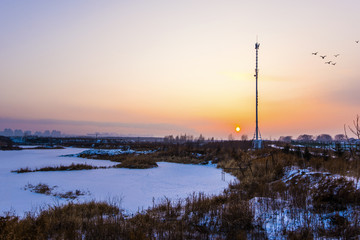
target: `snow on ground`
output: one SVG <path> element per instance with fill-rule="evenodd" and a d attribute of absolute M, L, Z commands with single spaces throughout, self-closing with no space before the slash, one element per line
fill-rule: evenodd
<path fill-rule="evenodd" d="M 76 154 L 63 155 L 67 157 L 78 157 L 83 154 L 92 155 L 107 155 L 111 156 L 125 154 L 148 154 L 153 152 L 155 152 L 151 150 L 145 151 L 138 151 L 130 149 L 125 150 L 119 149 L 89 149 Z"/>
<path fill-rule="evenodd" d="M 355 188 L 360 189 L 360 180 L 354 177 L 344 176 L 337 174 L 332 174 L 328 172 L 316 171 L 310 168 L 305 169 L 294 166 L 291 167 L 286 169 L 284 176 L 281 180 L 288 185 L 290 181 L 295 178 L 308 178 L 310 181 L 310 186 L 317 187 L 317 183 L 319 179 L 324 178 L 328 178 L 331 180 L 335 180 L 339 178 L 344 178 L 348 181 L 354 183 Z"/>
<path fill-rule="evenodd" d="M 121 207 L 129 213 L 134 213 L 138 210 L 145 209 L 153 205 L 153 199 L 157 202 L 166 196 L 171 199 L 184 198 L 193 192 L 203 192 L 209 194 L 219 194 L 227 187 L 230 181 L 234 181 L 235 177 L 227 174 L 226 182 L 221 180 L 221 170 L 212 165 L 190 165 L 162 162 L 158 163 L 159 168 L 145 169 L 102 169 L 71 171 L 16 173 L 10 171 L 27 167 L 32 169 L 50 166 L 69 165 L 73 163 L 84 163 L 96 166 L 111 166 L 117 163 L 104 160 L 95 160 L 72 157 L 58 157 L 64 155 L 80 153 L 84 149 L 70 148 L 63 149 L 6 151 L 0 151 L 0 214 L 8 211 L 12 211 L 21 216 L 26 212 L 50 205 L 66 203 L 68 200 L 23 190 L 26 184 L 36 185 L 40 183 L 46 183 L 49 187 L 58 186 L 54 191 L 64 193 L 68 191 L 80 190 L 88 193 L 74 201 L 82 202 L 93 200 L 121 200 Z"/>
<path fill-rule="evenodd" d="M 32 149 L 37 147 L 41 147 L 41 146 L 27 145 L 19 145 L 20 148 L 27 149 Z"/>
<path fill-rule="evenodd" d="M 350 207 L 343 211 L 336 211 L 324 214 L 318 214 L 314 213 L 309 209 L 296 208 L 295 206 L 292 206 L 290 202 L 279 198 L 275 199 L 264 197 L 254 197 L 250 201 L 253 211 L 255 221 L 261 225 L 265 231 L 268 239 L 286 239 L 286 236 L 283 235 L 285 231 L 293 231 L 305 226 L 312 226 L 321 225 L 326 228 L 330 228 L 329 217 L 333 216 L 336 214 L 346 217 L 351 221 L 350 215 L 359 214 Z M 285 169 L 285 173 L 281 181 L 287 185 L 292 184 L 297 184 L 301 179 L 305 179 L 309 180 L 309 188 L 313 189 L 318 187 L 318 182 L 322 179 L 336 180 L 336 179 L 344 177 L 348 181 L 353 181 L 358 190 L 360 188 L 360 184 L 355 177 L 345 177 L 338 174 L 333 174 L 326 172 L 316 171 L 310 168 L 301 168 L 294 166 Z"/>

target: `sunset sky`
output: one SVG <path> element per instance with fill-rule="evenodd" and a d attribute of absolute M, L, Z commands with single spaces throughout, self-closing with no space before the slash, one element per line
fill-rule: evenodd
<path fill-rule="evenodd" d="M 187 134 L 226 139 L 230 133 L 239 138 L 243 133 L 252 138 L 255 128 L 255 45 L 257 35 L 260 44 L 259 55 L 259 118 L 260 130 L 263 138 L 277 138 L 283 135 L 297 136 L 305 133 L 315 135 L 326 133 L 333 135 L 343 132 L 343 124 L 350 124 L 360 112 L 360 43 L 354 42 L 360 39 L 360 0 L 318 0 L 290 1 L 286 0 L 222 1 L 203 0 L 163 1 L 144 0 L 114 1 L 15 1 L 5 0 L 0 3 L 0 130 L 7 128 L 37 131 L 57 129 L 65 133 L 80 134 L 99 132 L 157 136 Z M 241 133 L 235 133 L 236 124 L 241 126 Z M 318 55 L 328 55 L 323 61 Z M 336 65 L 324 64 L 332 60 Z"/>

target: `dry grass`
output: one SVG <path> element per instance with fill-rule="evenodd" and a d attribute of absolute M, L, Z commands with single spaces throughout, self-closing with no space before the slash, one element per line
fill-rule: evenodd
<path fill-rule="evenodd" d="M 0 218 L 0 239 L 217 239 L 238 239 L 254 232 L 256 228 L 253 224 L 252 213 L 246 201 L 224 201 L 227 197 L 223 196 L 221 200 L 201 194 L 194 194 L 183 202 L 173 202 L 166 198 L 152 209 L 146 212 L 139 213 L 132 217 L 126 217 L 119 208 L 112 204 L 91 202 L 83 204 L 77 204 L 69 203 L 68 205 L 51 207 L 47 210 L 42 211 L 39 215 L 29 214 L 23 220 L 15 216 L 7 215 Z"/>
<path fill-rule="evenodd" d="M 82 190 L 68 191 L 64 193 L 54 192 L 53 190 L 57 188 L 57 186 L 50 187 L 49 185 L 42 183 L 40 183 L 36 185 L 28 184 L 24 187 L 24 190 L 29 190 L 32 192 L 41 194 L 50 195 L 61 198 L 67 199 L 71 199 L 73 200 L 80 196 L 85 195 L 85 192 L 81 191 Z"/>
<path fill-rule="evenodd" d="M 96 169 L 103 168 L 107 168 L 105 167 L 98 167 L 86 164 L 76 164 L 72 163 L 71 165 L 67 166 L 62 165 L 54 167 L 45 167 L 37 169 L 32 170 L 29 168 L 28 167 L 24 168 L 19 168 L 21 169 L 11 171 L 11 172 L 22 173 L 32 172 L 45 171 L 67 171 L 86 170 Z"/>
<path fill-rule="evenodd" d="M 151 158 L 145 155 L 140 155 L 138 156 L 133 156 L 129 157 L 124 160 L 119 164 L 115 165 L 114 168 L 121 168 L 140 169 L 146 169 L 151 168 L 158 167 L 157 163 Z"/>

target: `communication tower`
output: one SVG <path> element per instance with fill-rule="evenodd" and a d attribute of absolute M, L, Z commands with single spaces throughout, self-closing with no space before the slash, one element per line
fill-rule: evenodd
<path fill-rule="evenodd" d="M 257 42 L 255 43 L 256 55 L 256 61 L 255 76 L 254 74 L 256 81 L 256 127 L 253 142 L 253 148 L 256 149 L 261 149 L 262 147 L 262 143 L 261 136 L 258 125 L 258 71 L 259 73 L 258 66 L 258 52 L 260 44 Z"/>

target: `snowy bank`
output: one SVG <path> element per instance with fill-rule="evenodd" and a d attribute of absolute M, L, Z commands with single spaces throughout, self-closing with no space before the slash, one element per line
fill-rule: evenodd
<path fill-rule="evenodd" d="M 93 200 L 106 200 L 121 199 L 121 205 L 127 212 L 134 213 L 138 210 L 145 209 L 153 205 L 153 199 L 157 202 L 166 196 L 171 199 L 183 198 L 194 192 L 203 192 L 207 194 L 220 194 L 230 181 L 234 181 L 235 177 L 227 174 L 226 181 L 221 181 L 221 170 L 212 165 L 190 165 L 162 162 L 158 163 L 159 168 L 149 169 L 100 169 L 83 171 L 37 172 L 22 174 L 11 173 L 11 171 L 22 167 L 37 168 L 48 166 L 68 165 L 72 163 L 84 163 L 96 166 L 111 166 L 115 163 L 104 160 L 96 160 L 73 157 L 59 157 L 59 156 L 79 153 L 83 149 L 68 148 L 64 149 L 42 150 L 0 151 L 0 181 L 4 184 L 0 185 L 0 212 L 12 211 L 21 216 L 26 212 L 49 205 L 66 203 L 68 200 L 52 196 L 35 193 L 24 189 L 27 184 L 35 185 L 43 183 L 56 188 L 57 193 L 78 190 L 89 193 L 79 197 L 74 201 L 83 202 Z"/>
<path fill-rule="evenodd" d="M 112 156 L 126 154 L 147 154 L 155 152 L 155 150 L 142 151 L 138 151 L 129 149 L 125 150 L 121 149 L 90 149 L 86 150 L 76 154 L 72 154 L 62 155 L 62 157 L 80 157 L 84 155 L 89 155 L 89 156 L 93 155 L 97 155 Z"/>

